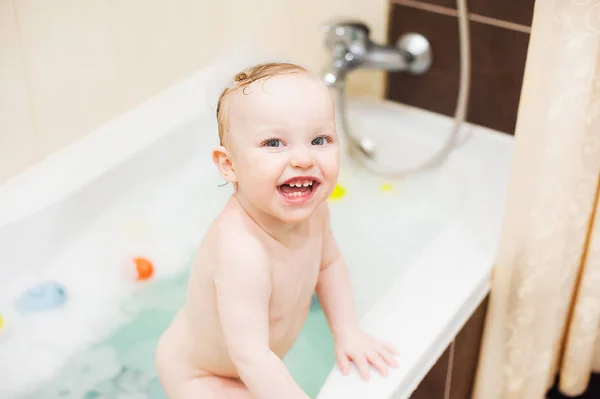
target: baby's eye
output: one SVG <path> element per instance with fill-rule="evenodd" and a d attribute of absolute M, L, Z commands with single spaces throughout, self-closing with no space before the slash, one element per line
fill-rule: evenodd
<path fill-rule="evenodd" d="M 311 144 L 319 146 L 321 146 L 329 142 L 331 142 L 331 140 L 329 137 L 325 136 L 321 136 L 316 138 L 311 142 Z"/>
<path fill-rule="evenodd" d="M 263 143 L 264 146 L 269 147 L 278 147 L 283 146 L 283 144 L 281 140 L 277 139 L 269 139 Z"/>

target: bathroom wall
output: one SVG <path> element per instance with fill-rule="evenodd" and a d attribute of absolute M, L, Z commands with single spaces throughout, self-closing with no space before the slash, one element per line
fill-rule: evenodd
<path fill-rule="evenodd" d="M 357 18 L 370 25 L 375 40 L 386 41 L 389 0 L 259 0 L 251 2 L 239 0 L 124 0 L 114 1 L 38 0 L 0 0 L 0 183 L 75 140 L 97 126 L 206 65 L 236 44 L 246 42 L 273 56 L 304 64 L 318 73 L 329 60 L 322 43 L 321 24 L 334 18 Z M 350 76 L 350 94 L 382 97 L 384 92 L 384 73 L 360 70 Z"/>
<path fill-rule="evenodd" d="M 471 40 L 472 76 L 468 121 L 508 133 L 513 134 L 515 125 L 535 0 L 468 0 Z M 390 99 L 447 115 L 454 115 L 459 85 L 459 49 L 456 0 L 391 0 L 388 41 L 393 44 L 401 34 L 412 31 L 424 34 L 430 41 L 435 55 L 431 70 L 425 76 L 411 76 L 401 73 L 389 73 L 386 96 Z"/>

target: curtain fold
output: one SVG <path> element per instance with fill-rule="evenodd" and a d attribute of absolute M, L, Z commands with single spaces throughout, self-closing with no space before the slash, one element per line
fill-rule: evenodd
<path fill-rule="evenodd" d="M 473 395 L 474 399 L 543 399 L 556 376 L 560 375 L 559 390 L 568 395 L 580 394 L 586 389 L 591 371 L 600 365 L 600 221 L 598 198 L 600 175 L 600 0 L 537 0 L 535 8 L 515 136 L 515 150 L 508 191 L 502 234 L 492 278 L 492 288 Z"/>

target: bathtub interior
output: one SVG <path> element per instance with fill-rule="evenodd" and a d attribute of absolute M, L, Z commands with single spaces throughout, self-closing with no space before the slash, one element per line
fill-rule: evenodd
<path fill-rule="evenodd" d="M 6 321 L 6 328 L 0 340 L 0 396 L 25 398 L 142 397 L 159 398 L 163 395 L 155 376 L 152 358 L 155 342 L 183 301 L 188 267 L 203 233 L 231 193 L 230 186 L 223 187 L 210 158 L 210 148 L 216 144 L 216 126 L 211 115 L 201 114 L 192 120 L 182 121 L 167 135 L 73 194 L 37 212 L 0 229 L 0 310 Z M 365 315 L 448 220 L 458 211 L 467 188 L 460 163 L 450 162 L 438 170 L 393 182 L 377 177 L 343 159 L 339 184 L 345 191 L 344 197 L 330 200 L 333 229 L 349 268 L 359 317 Z M 334 363 L 332 339 L 322 312 L 318 307 L 312 310 L 297 344 L 285 360 L 294 378 L 314 398 Z M 387 119 L 373 116 L 372 105 L 351 107 L 353 124 L 388 139 L 388 148 L 395 148 L 394 158 L 411 157 L 419 147 L 430 152 L 432 143 L 439 143 L 433 120 L 406 120 L 407 129 L 397 129 L 403 122 L 401 108 L 390 109 Z M 46 280 L 57 280 L 66 286 L 69 300 L 63 308 L 43 314 L 24 316 L 14 310 L 14 299 L 31 285 Z M 136 256 L 150 258 L 156 267 L 152 281 L 140 283 L 133 280 L 131 259 Z"/>

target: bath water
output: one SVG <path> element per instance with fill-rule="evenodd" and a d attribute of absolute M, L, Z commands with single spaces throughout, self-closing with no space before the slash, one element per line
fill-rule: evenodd
<path fill-rule="evenodd" d="M 32 395 L 27 395 L 28 399 L 167 399 L 157 378 L 154 363 L 154 351 L 159 337 L 169 324 L 176 313 L 184 303 L 188 275 L 187 271 L 174 279 L 157 281 L 148 285 L 138 293 L 128 305 L 126 310 L 135 314 L 131 321 L 118 329 L 107 339 L 96 345 L 72 361 L 53 382 Z M 300 387 L 314 399 L 335 363 L 332 337 L 322 310 L 314 303 L 302 331 L 295 345 L 285 358 L 284 363 Z"/>

